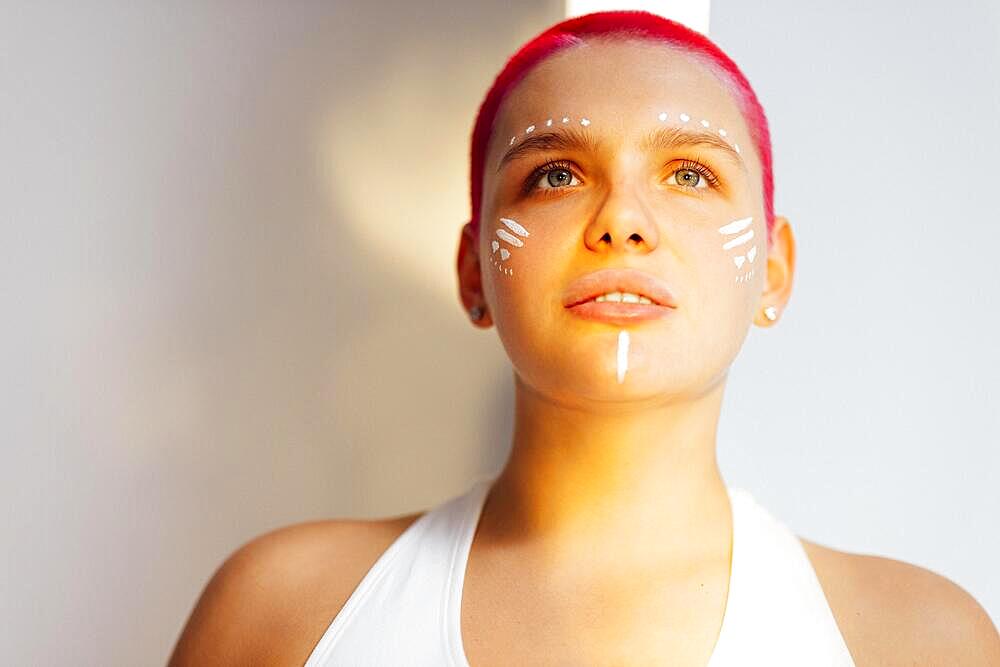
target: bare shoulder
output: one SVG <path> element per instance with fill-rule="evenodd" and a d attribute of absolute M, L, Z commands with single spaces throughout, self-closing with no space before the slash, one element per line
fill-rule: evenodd
<path fill-rule="evenodd" d="M 1000 665 L 1000 636 L 985 610 L 968 592 L 944 576 L 912 564 L 883 557 L 839 551 L 802 539 L 802 543 L 813 565 L 837 622 L 858 667 L 901 664 L 927 666 L 946 665 L 950 667 Z"/>
<path fill-rule="evenodd" d="M 385 550 L 421 513 L 376 520 L 339 519 L 295 524 L 260 535 L 238 548 L 219 566 L 202 592 L 178 640 L 169 663 L 170 667 L 193 665 L 303 664 L 315 645 L 366 573 Z"/>

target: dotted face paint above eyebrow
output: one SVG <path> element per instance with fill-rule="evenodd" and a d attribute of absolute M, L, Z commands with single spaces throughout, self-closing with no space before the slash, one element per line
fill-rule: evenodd
<path fill-rule="evenodd" d="M 537 124 L 531 124 L 526 127 L 522 133 L 511 136 L 508 142 L 508 146 L 513 146 L 519 139 L 527 136 L 533 133 L 537 128 Z M 738 154 L 741 152 L 739 146 L 736 142 L 729 141 L 727 130 L 721 127 L 717 129 L 717 134 L 728 142 Z M 678 116 L 681 122 L 685 124 L 692 120 L 689 114 L 682 112 Z M 588 127 L 592 122 L 589 118 L 581 117 L 578 121 L 579 125 L 583 127 Z M 666 121 L 669 117 L 668 112 L 660 112 L 657 117 L 661 122 Z M 706 119 L 700 119 L 700 125 L 706 129 L 712 126 L 711 122 Z M 563 116 L 560 121 L 564 124 L 569 124 L 571 120 L 571 116 Z M 551 127 L 554 122 L 554 118 L 549 118 L 545 120 L 545 127 Z"/>
<path fill-rule="evenodd" d="M 518 139 L 533 133 L 538 127 L 534 124 L 533 124 L 526 127 L 523 133 L 512 135 L 507 145 L 512 146 L 516 143 Z M 581 117 L 578 122 L 581 126 L 585 127 L 589 126 L 592 122 L 589 118 Z M 569 124 L 571 120 L 570 116 L 565 116 L 560 119 L 563 124 Z M 545 122 L 545 127 L 551 127 L 554 122 L 553 118 L 548 118 Z"/>
<path fill-rule="evenodd" d="M 725 129 L 720 127 L 716 130 L 719 136 L 727 140 L 736 152 L 736 153 L 740 153 L 740 149 L 738 144 L 728 140 L 728 133 Z M 686 113 L 680 113 L 678 117 L 682 123 L 688 123 L 691 119 L 690 115 Z M 700 120 L 700 125 L 705 128 L 710 128 L 711 126 L 710 120 L 705 119 Z M 661 112 L 658 116 L 659 121 L 666 121 L 669 116 L 666 112 Z"/>

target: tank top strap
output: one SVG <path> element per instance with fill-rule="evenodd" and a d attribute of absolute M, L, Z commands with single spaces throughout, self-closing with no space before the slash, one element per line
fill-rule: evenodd
<path fill-rule="evenodd" d="M 330 624 L 305 663 L 305 667 L 323 667 L 336 664 L 378 665 L 399 663 L 401 649 L 411 664 L 444 665 L 449 658 L 449 610 L 461 601 L 461 588 L 465 565 L 481 507 L 492 478 L 480 477 L 463 493 L 440 502 L 411 523 L 382 554 L 371 567 Z"/>
<path fill-rule="evenodd" d="M 461 605 L 464 587 L 465 575 L 473 541 L 487 495 L 496 477 L 480 476 L 463 498 L 460 507 L 456 507 L 456 518 L 451 523 L 454 527 L 453 549 L 449 560 L 448 577 L 445 588 L 443 616 L 443 644 L 451 667 L 469 667 L 461 636 Z"/>
<path fill-rule="evenodd" d="M 729 490 L 733 515 L 734 534 L 730 588 L 720 637 L 708 667 L 750 664 L 766 664 L 779 666 L 806 665 L 821 667 L 854 667 L 853 662 L 813 567 L 798 537 L 784 524 L 762 507 L 746 489 L 736 487 Z"/>
<path fill-rule="evenodd" d="M 461 603 L 468 559 L 485 500 L 495 478 L 487 476 L 478 478 L 463 494 L 448 499 L 420 516 L 392 543 L 370 569 L 329 626 L 306 662 L 306 667 L 345 665 L 371 666 L 393 664 L 432 665 L 468 667 L 461 636 Z M 733 517 L 733 545 L 729 591 L 720 634 L 708 665 L 714 667 L 760 664 L 775 666 L 854 667 L 853 663 L 808 556 L 796 535 L 771 515 L 744 489 L 728 487 Z"/>

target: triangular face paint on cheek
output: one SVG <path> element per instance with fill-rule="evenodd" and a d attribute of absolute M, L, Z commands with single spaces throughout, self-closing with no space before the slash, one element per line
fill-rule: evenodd
<path fill-rule="evenodd" d="M 730 238 L 721 246 L 724 251 L 740 247 L 754 239 L 754 230 L 750 228 L 754 217 L 745 217 L 733 221 L 717 229 L 722 234 Z M 755 243 L 744 255 L 730 256 L 738 271 L 747 262 L 753 262 L 757 253 L 757 247 Z M 746 273 L 737 275 L 736 283 L 746 282 L 753 274 L 752 269 Z"/>
<path fill-rule="evenodd" d="M 503 264 L 512 257 L 512 250 L 502 246 L 501 242 L 505 243 L 512 248 L 524 247 L 525 243 L 523 239 L 530 236 L 530 232 L 522 225 L 512 218 L 500 217 L 499 221 L 504 225 L 493 230 L 497 238 L 491 240 L 492 254 L 490 258 L 495 267 L 506 275 L 513 275 L 513 268 L 508 267 Z M 499 260 L 492 256 L 499 253 Z"/>

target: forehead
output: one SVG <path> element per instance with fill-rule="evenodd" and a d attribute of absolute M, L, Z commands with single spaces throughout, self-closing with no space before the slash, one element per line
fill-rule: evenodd
<path fill-rule="evenodd" d="M 616 40 L 612 41 L 592 41 L 560 51 L 539 64 L 525 76 L 504 100 L 497 118 L 489 153 L 495 160 L 507 145 L 503 140 L 520 130 L 523 124 L 537 118 L 563 114 L 588 115 L 600 120 L 590 127 L 597 133 L 603 128 L 626 132 L 631 128 L 642 132 L 656 123 L 656 114 L 661 110 L 686 111 L 699 117 L 711 117 L 715 123 L 733 128 L 744 128 L 743 119 L 725 85 L 708 67 L 689 54 L 681 52 L 667 45 L 646 40 Z"/>

